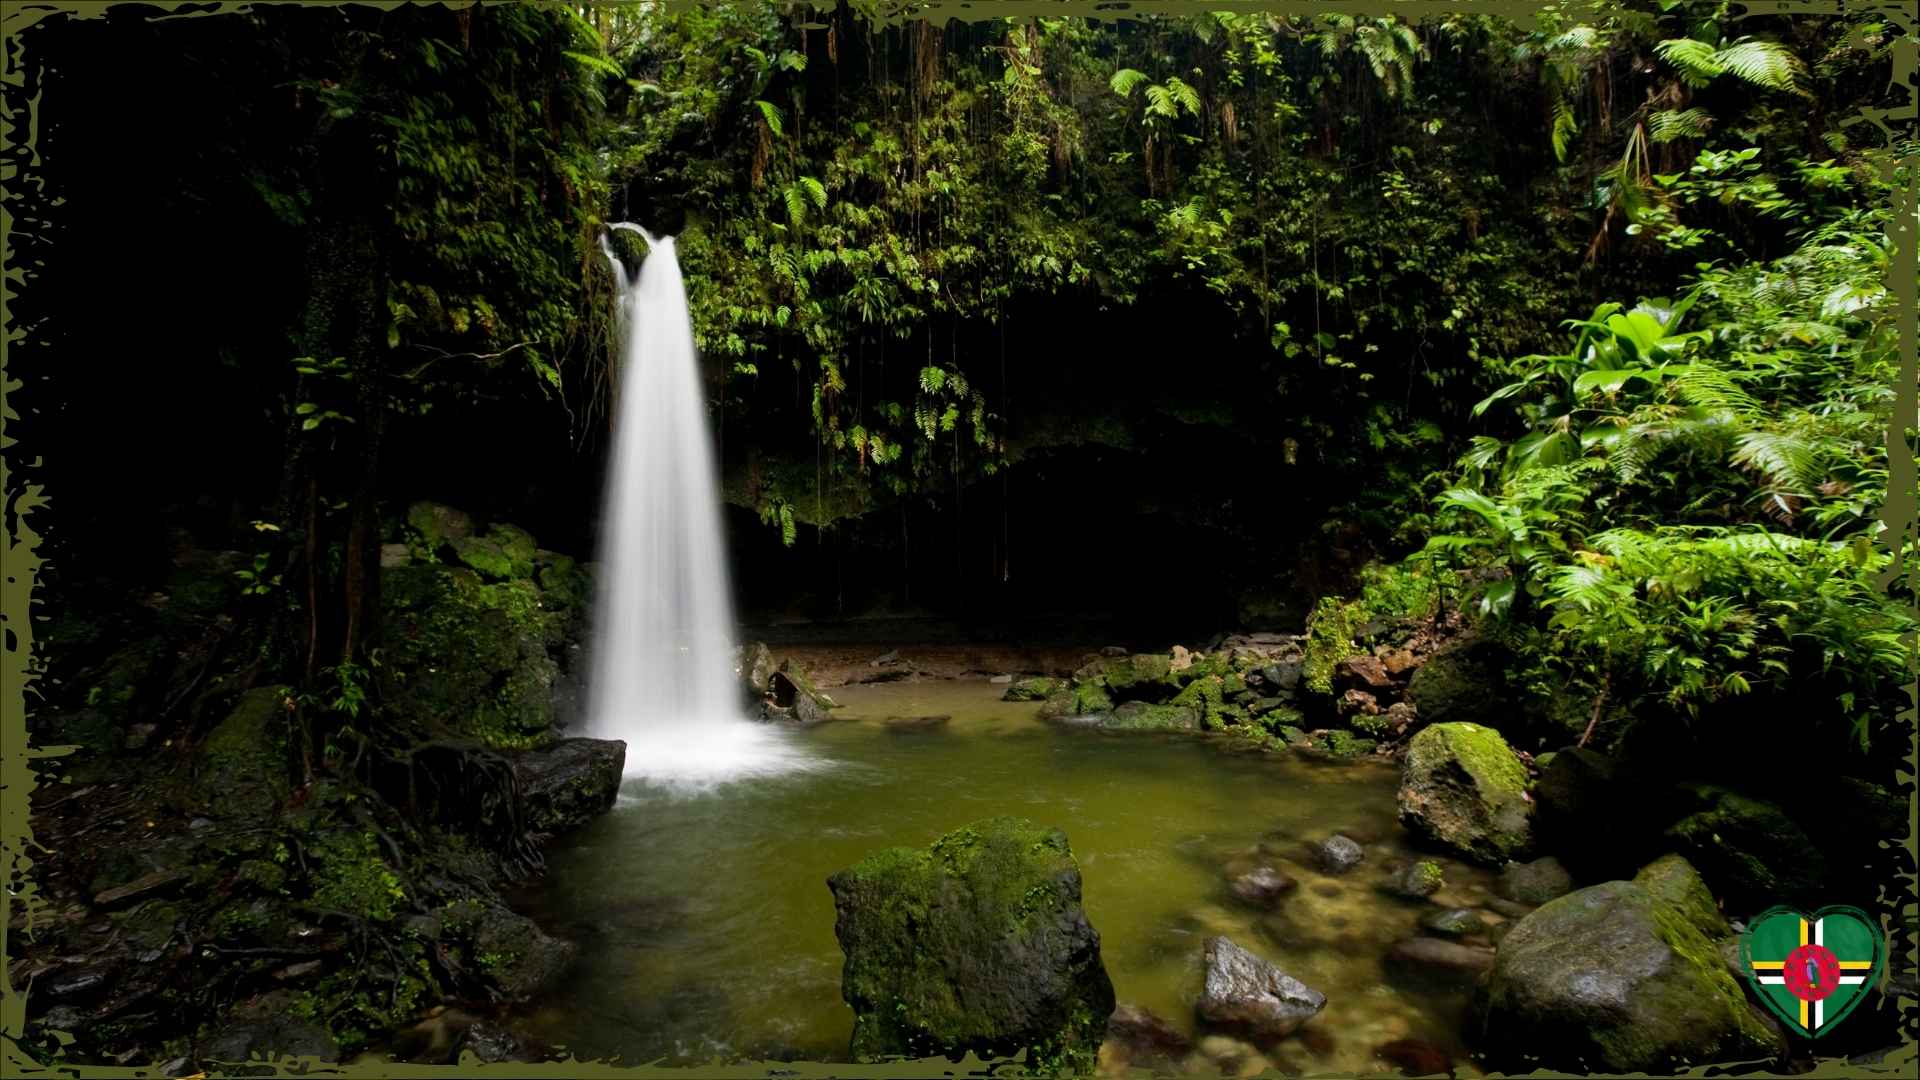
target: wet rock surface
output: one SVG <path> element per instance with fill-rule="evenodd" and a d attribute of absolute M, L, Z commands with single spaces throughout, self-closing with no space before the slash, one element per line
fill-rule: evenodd
<path fill-rule="evenodd" d="M 1347 872 L 1360 864 L 1365 859 L 1365 852 L 1361 845 L 1352 839 L 1343 835 L 1336 834 L 1314 846 L 1313 852 L 1316 863 L 1325 872 L 1339 874 Z"/>
<path fill-rule="evenodd" d="M 828 879 L 836 910 L 835 933 L 846 958 L 841 991 L 856 1015 L 850 1053 L 855 1060 L 967 1052 L 1012 1054 L 1024 1050 L 1066 1068 L 1091 1068 L 1115 1007 L 1113 986 L 1100 959 L 1100 938 L 1082 909 L 1080 874 L 1064 834 L 1016 818 L 994 818 L 948 833 L 926 849 L 891 848 L 873 854 Z"/>
<path fill-rule="evenodd" d="M 1203 1021 L 1229 1029 L 1241 1031 L 1260 1039 L 1278 1039 L 1290 1034 L 1325 1008 L 1327 997 L 1225 937 L 1212 937 L 1205 943 L 1203 957 L 1204 981 L 1196 1012 Z"/>

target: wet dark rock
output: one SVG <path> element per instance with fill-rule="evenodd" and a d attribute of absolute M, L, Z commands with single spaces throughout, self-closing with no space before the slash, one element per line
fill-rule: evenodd
<path fill-rule="evenodd" d="M 1489 930 L 1488 922 L 1471 908 L 1457 908 L 1433 912 L 1421 921 L 1422 927 L 1432 933 L 1452 937 L 1465 937 L 1484 933 Z"/>
<path fill-rule="evenodd" d="M 1298 660 L 1288 660 L 1266 665 L 1259 671 L 1269 687 L 1288 695 L 1296 692 L 1303 676 L 1304 664 Z"/>
<path fill-rule="evenodd" d="M 1578 1072 L 1634 1073 L 1663 1071 L 1709 1063 L 1773 1057 L 1785 1049 L 1781 1036 L 1762 1023 L 1725 967 L 1718 950 L 1685 918 L 1632 882 L 1614 881 L 1569 893 L 1520 920 L 1500 943 L 1492 970 L 1475 1003 L 1491 1066 L 1501 1071 L 1530 1071 L 1537 1067 Z"/>
<path fill-rule="evenodd" d="M 934 731 L 944 727 L 951 719 L 951 715 L 931 715 L 912 717 L 889 717 L 884 722 L 885 729 L 897 733 L 910 733 Z"/>
<path fill-rule="evenodd" d="M 1666 829 L 1665 836 L 1672 850 L 1688 859 L 1712 888 L 1740 910 L 1754 911 L 1775 903 L 1812 902 L 1827 877 L 1827 864 L 1819 846 L 1809 839 L 1796 820 L 1777 805 L 1726 788 L 1708 785 L 1689 785 L 1681 790 L 1685 815 Z"/>
<path fill-rule="evenodd" d="M 323 961 L 318 958 L 289 965 L 272 972 L 275 980 L 284 983 L 298 982 L 319 973 L 323 966 Z"/>
<path fill-rule="evenodd" d="M 1389 950 L 1388 961 L 1401 969 L 1435 980 L 1457 984 L 1471 984 L 1492 967 L 1495 960 L 1495 949 L 1478 948 L 1435 937 L 1416 937 L 1395 943 Z"/>
<path fill-rule="evenodd" d="M 125 884 L 100 892 L 93 897 L 93 905 L 97 908 L 110 908 L 160 895 L 188 879 L 188 872 L 178 869 L 166 869 L 152 872 Z"/>
<path fill-rule="evenodd" d="M 44 980 L 43 984 L 37 988 L 52 1001 L 72 1004 L 92 1002 L 101 999 L 113 986 L 115 973 L 111 965 L 95 964 L 61 971 Z"/>
<path fill-rule="evenodd" d="M 1029 1054 L 1029 1060 L 1047 1060 L 1067 1071 L 1091 1071 L 1115 1005 L 1113 985 L 1100 959 L 1100 939 L 1081 906 L 1081 876 L 1064 833 L 1005 816 L 951 831 L 925 849 L 899 847 L 878 851 L 828 879 L 836 910 L 835 933 L 845 956 L 841 993 L 856 1015 L 849 1055 L 858 1062 L 894 1055 Z"/>
<path fill-rule="evenodd" d="M 1314 854 L 1317 862 L 1322 869 L 1330 873 L 1343 873 L 1358 865 L 1365 857 L 1364 849 L 1355 841 L 1343 835 L 1337 834 L 1314 846 Z"/>
<path fill-rule="evenodd" d="M 582 738 L 562 739 L 546 749 L 513 753 L 510 760 L 524 800 L 525 818 L 530 832 L 556 834 L 575 829 L 613 808 L 621 781 L 626 749 L 623 741 Z"/>
<path fill-rule="evenodd" d="M 742 680 L 750 700 L 758 701 L 772 692 L 771 679 L 776 667 L 768 646 L 763 643 L 756 642 L 741 646 L 736 656 L 736 672 Z"/>
<path fill-rule="evenodd" d="M 1526 904 L 1496 896 L 1488 899 L 1485 906 L 1491 910 L 1510 919 L 1517 919 L 1525 916 L 1536 910 L 1537 905 Z"/>
<path fill-rule="evenodd" d="M 61 1004 L 50 1009 L 39 1019 L 39 1024 L 44 1030 L 72 1032 L 91 1019 L 91 1012 L 72 1005 Z"/>
<path fill-rule="evenodd" d="M 1433 1042 L 1415 1038 L 1402 1038 L 1377 1046 L 1374 1051 L 1375 1057 L 1399 1069 L 1403 1077 L 1423 1077 L 1444 1074 L 1450 1077 L 1454 1075 L 1452 1054 Z"/>
<path fill-rule="evenodd" d="M 553 984 L 573 962 L 578 950 L 571 942 L 551 937 L 532 921 L 500 905 L 484 909 L 471 927 L 457 928 L 461 934 L 471 934 L 472 955 L 492 955 L 505 958 L 490 970 L 489 975 L 502 996 L 509 1001 L 522 1002 L 530 999 Z"/>
<path fill-rule="evenodd" d="M 1105 1042 L 1128 1064 L 1147 1066 L 1175 1063 L 1192 1049 L 1191 1040 L 1164 1019 L 1141 1006 L 1125 1003 L 1117 1006 L 1108 1022 Z"/>
<path fill-rule="evenodd" d="M 1572 878 L 1556 858 L 1548 856 L 1527 863 L 1511 862 L 1503 869 L 1496 887 L 1502 897 L 1522 904 L 1539 905 L 1572 891 Z"/>
<path fill-rule="evenodd" d="M 1422 860 L 1407 864 L 1394 873 L 1384 886 L 1387 891 L 1396 895 L 1412 899 L 1423 899 L 1439 891 L 1445 884 L 1443 870 L 1438 863 L 1428 860 Z"/>
<path fill-rule="evenodd" d="M 792 718 L 802 723 L 815 723 L 830 719 L 829 710 L 836 706 L 832 699 L 820 692 L 801 670 L 789 660 L 784 662 L 769 678 L 774 707 L 789 711 Z"/>
<path fill-rule="evenodd" d="M 1470 722 L 1495 727 L 1514 714 L 1505 687 L 1509 658 L 1505 650 L 1494 642 L 1469 634 L 1442 647 L 1414 672 L 1404 695 L 1430 723 Z"/>
<path fill-rule="evenodd" d="M 1278 1039 L 1291 1033 L 1326 1007 L 1326 997 L 1223 936 L 1208 939 L 1203 958 L 1205 977 L 1197 1012 L 1202 1020 L 1225 1028 L 1242 1031 L 1258 1039 Z"/>
<path fill-rule="evenodd" d="M 281 1057 L 298 1058 L 314 1058 L 326 1062 L 337 1062 L 340 1056 L 337 1042 L 322 1028 L 285 1014 L 276 1017 L 238 1021 L 229 1025 L 212 1037 L 204 1046 L 203 1054 L 209 1061 L 223 1063 L 244 1063 L 257 1056 L 273 1060 Z"/>
<path fill-rule="evenodd" d="M 1393 682 L 1381 660 L 1369 654 L 1360 654 L 1344 658 L 1336 667 L 1336 678 L 1346 687 L 1368 691 L 1376 691 L 1391 688 Z"/>
<path fill-rule="evenodd" d="M 1298 882 L 1270 866 L 1261 866 L 1233 878 L 1230 883 L 1230 889 L 1237 898 L 1249 904 L 1260 907 L 1270 907 L 1295 888 Z"/>
<path fill-rule="evenodd" d="M 463 1059 L 469 1052 L 482 1063 L 521 1062 L 532 1060 L 525 1045 L 517 1035 L 505 1028 L 487 1021 L 478 1021 L 469 1026 L 457 1044 L 453 1056 L 456 1061 Z"/>

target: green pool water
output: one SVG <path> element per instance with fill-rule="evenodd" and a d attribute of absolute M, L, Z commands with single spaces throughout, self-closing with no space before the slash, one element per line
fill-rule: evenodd
<path fill-rule="evenodd" d="M 1407 982 L 1382 962 L 1391 943 L 1412 933 L 1432 907 L 1379 892 L 1394 859 L 1414 855 L 1394 819 L 1395 771 L 1385 765 L 1330 765 L 1231 749 L 1217 739 L 1065 730 L 1036 719 L 1036 705 L 998 701 L 1002 688 L 979 680 L 841 687 L 835 721 L 792 734 L 823 768 L 687 796 L 629 783 L 613 812 L 561 843 L 531 907 L 544 926 L 580 944 L 580 960 L 558 991 L 526 1020 L 531 1029 L 580 1058 L 688 1065 L 726 1061 L 844 1061 L 854 1016 L 840 997 L 841 963 L 826 877 L 880 847 L 926 844 L 948 830 L 997 814 L 1015 814 L 1065 830 L 1083 873 L 1085 906 L 1120 1001 L 1138 1003 L 1191 1033 L 1204 938 L 1224 933 L 1329 997 L 1323 1013 L 1279 1047 L 1230 1071 L 1377 1072 L 1386 1068 L 1374 1048 L 1397 1039 L 1427 1040 L 1455 1054 L 1462 1075 L 1471 1074 L 1459 1036 L 1467 1003 L 1465 990 Z M 1265 862 L 1300 883 L 1271 913 L 1243 907 L 1226 889 L 1227 876 Z M 1320 874 L 1304 846 L 1338 830 L 1367 844 L 1367 861 L 1343 876 Z M 1483 903 L 1491 880 L 1485 872 L 1442 859 L 1449 885 L 1433 900 L 1450 906 Z M 888 717 L 951 716 L 932 731 L 890 731 Z M 1196 1053 L 1188 1067 L 1217 1077 L 1222 1067 Z"/>

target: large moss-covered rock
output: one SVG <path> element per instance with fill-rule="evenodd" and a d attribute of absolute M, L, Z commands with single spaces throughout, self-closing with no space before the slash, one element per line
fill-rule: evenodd
<path fill-rule="evenodd" d="M 473 531 L 473 522 L 464 512 L 442 504 L 422 501 L 409 506 L 406 517 L 406 529 L 408 545 L 417 555 L 430 558 L 455 541 L 470 537 Z"/>
<path fill-rule="evenodd" d="M 1717 940 L 1731 937 L 1732 931 L 1698 872 L 1687 860 L 1678 855 L 1666 855 L 1641 868 L 1633 879 L 1634 884 L 1641 886 L 1656 900 L 1664 904 L 1685 919 L 1709 939 Z"/>
<path fill-rule="evenodd" d="M 556 834 L 577 828 L 613 807 L 621 781 L 625 755 L 624 741 L 572 737 L 545 749 L 514 754 L 511 765 L 520 789 L 527 830 L 536 833 Z"/>
<path fill-rule="evenodd" d="M 864 1062 L 890 1056 L 1009 1057 L 1026 1050 L 1030 1067 L 1043 1072 L 1090 1072 L 1115 1004 L 1114 989 L 1101 960 L 1099 935 L 1082 911 L 1080 874 L 1064 834 L 1015 818 L 994 818 L 950 832 L 925 849 L 895 848 L 878 851 L 828 880 L 836 905 L 835 933 L 845 954 L 841 992 L 856 1014 L 850 1053 Z"/>
<path fill-rule="evenodd" d="M 578 630 L 577 613 L 550 602 L 532 580 L 484 581 L 471 570 L 416 563 L 384 572 L 382 589 L 385 614 L 382 666 L 378 669 L 382 699 L 389 717 L 424 731 L 475 737 L 495 748 L 527 748 L 548 743 L 563 693 L 562 665 L 570 635 Z"/>
<path fill-rule="evenodd" d="M 1510 697 L 1504 690 L 1508 656 L 1500 646 L 1474 634 L 1455 640 L 1429 657 L 1414 673 L 1404 697 L 1415 706 L 1421 719 L 1434 723 L 1469 722 L 1495 727 L 1514 713 Z"/>
<path fill-rule="evenodd" d="M 1066 682 L 1050 677 L 1036 677 L 1015 681 L 1002 696 L 1005 701 L 1042 701 L 1066 689 Z"/>
<path fill-rule="evenodd" d="M 1171 672 L 1171 662 L 1169 656 L 1156 654 L 1136 654 L 1131 656 L 1109 660 L 1104 667 L 1104 681 L 1109 694 L 1117 701 L 1138 701 L 1160 702 L 1172 696 L 1179 688 Z"/>
<path fill-rule="evenodd" d="M 1498 866 L 1527 850 L 1531 841 L 1527 772 L 1497 731 L 1470 723 L 1444 723 L 1425 728 L 1409 743 L 1398 795 L 1399 819 L 1410 832 L 1485 865 Z"/>
<path fill-rule="evenodd" d="M 241 696 L 229 713 L 208 735 L 195 752 L 197 788 L 210 794 L 208 803 L 217 815 L 241 819 L 258 819 L 272 815 L 290 794 L 287 778 L 287 705 L 290 689 L 280 686 L 254 688 Z"/>
<path fill-rule="evenodd" d="M 523 530 L 510 524 L 494 524 L 488 531 L 487 538 L 497 547 L 508 562 L 508 576 L 516 578 L 533 577 L 539 549 L 532 536 Z"/>
<path fill-rule="evenodd" d="M 1673 850 L 1685 856 L 1713 888 L 1743 910 L 1757 910 L 1777 902 L 1797 903 L 1814 900 L 1827 874 L 1822 852 L 1790 815 L 1774 804 L 1721 787 L 1689 784 L 1680 791 L 1681 807 L 1686 811 L 1664 834 Z"/>
<path fill-rule="evenodd" d="M 1198 727 L 1198 716 L 1191 710 L 1180 706 L 1148 704 L 1138 701 L 1129 701 L 1119 706 L 1103 720 L 1101 726 L 1111 730 L 1138 731 L 1191 731 Z"/>
<path fill-rule="evenodd" d="M 1765 1023 L 1726 970 L 1715 946 L 1685 917 L 1634 882 L 1614 881 L 1569 893 L 1526 916 L 1501 940 L 1489 978 L 1477 997 L 1476 1009 L 1483 1023 L 1482 1042 L 1496 1069 L 1527 1072 L 1540 1067 L 1578 1072 L 1633 1073 L 1772 1057 L 1784 1049 L 1778 1034 Z"/>

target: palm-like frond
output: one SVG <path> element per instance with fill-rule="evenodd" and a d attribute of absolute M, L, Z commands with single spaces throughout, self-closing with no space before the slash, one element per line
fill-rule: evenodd
<path fill-rule="evenodd" d="M 1693 107 L 1685 110 L 1660 110 L 1650 115 L 1648 119 L 1651 140 L 1656 143 L 1665 143 L 1684 138 L 1699 138 L 1705 136 L 1714 119 L 1705 109 Z"/>
<path fill-rule="evenodd" d="M 1129 96 L 1136 87 L 1147 80 L 1147 76 L 1140 71 L 1128 68 L 1122 68 L 1115 72 L 1110 81 L 1110 88 L 1116 93 L 1124 97 Z"/>
<path fill-rule="evenodd" d="M 1789 49 L 1778 43 L 1746 38 L 1717 53 L 1714 59 L 1721 69 L 1753 85 L 1808 96 L 1799 82 L 1804 74 L 1802 63 Z"/>

